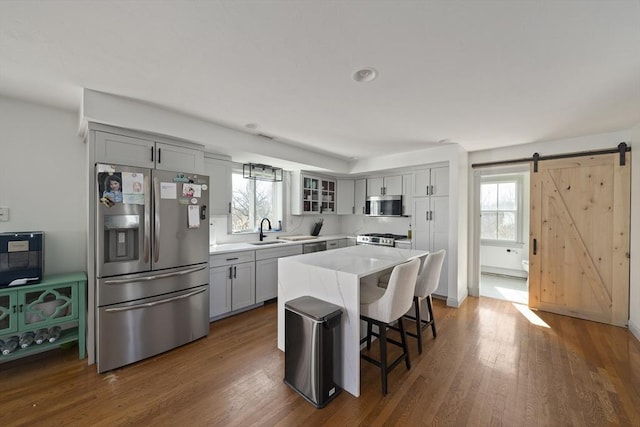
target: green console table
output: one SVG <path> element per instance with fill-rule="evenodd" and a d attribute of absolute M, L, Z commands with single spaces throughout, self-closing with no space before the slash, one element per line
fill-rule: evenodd
<path fill-rule="evenodd" d="M 86 350 L 86 297 L 87 277 L 85 272 L 46 276 L 39 284 L 0 288 L 0 338 L 5 342 L 13 336 L 19 337 L 26 332 L 31 331 L 35 333 L 40 329 L 59 326 L 63 329 L 59 338 L 51 344 L 48 340 L 41 344 L 33 343 L 25 348 L 18 348 L 8 355 L 0 355 L 0 363 L 22 357 L 56 348 L 69 343 L 78 341 L 79 358 L 84 359 Z"/>

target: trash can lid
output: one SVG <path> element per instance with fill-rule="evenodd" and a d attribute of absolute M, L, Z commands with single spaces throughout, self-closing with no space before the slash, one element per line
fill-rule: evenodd
<path fill-rule="evenodd" d="M 300 314 L 311 318 L 317 321 L 323 321 L 334 317 L 342 313 L 342 308 L 334 304 L 309 296 L 303 296 L 289 301 L 285 303 L 285 308 L 296 312 Z"/>

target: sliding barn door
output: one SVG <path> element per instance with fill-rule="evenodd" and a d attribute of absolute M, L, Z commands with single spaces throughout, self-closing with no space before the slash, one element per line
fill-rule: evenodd
<path fill-rule="evenodd" d="M 529 301 L 530 307 L 552 312 L 620 326 L 626 325 L 628 317 L 629 276 L 630 181 L 630 153 L 626 153 L 625 166 L 620 166 L 620 153 L 538 161 L 538 172 L 531 168 L 531 199 Z"/>

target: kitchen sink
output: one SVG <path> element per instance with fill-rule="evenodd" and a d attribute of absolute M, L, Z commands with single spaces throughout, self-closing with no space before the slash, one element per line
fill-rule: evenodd
<path fill-rule="evenodd" d="M 260 242 L 251 242 L 248 244 L 259 246 L 276 244 L 288 243 L 284 241 L 262 241 Z"/>

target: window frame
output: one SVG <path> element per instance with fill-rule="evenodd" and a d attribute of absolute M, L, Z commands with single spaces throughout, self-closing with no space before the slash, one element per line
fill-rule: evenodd
<path fill-rule="evenodd" d="M 482 220 L 480 220 L 480 242 L 484 245 L 501 246 L 510 247 L 516 245 L 524 245 L 523 226 L 523 220 L 524 216 L 523 211 L 524 179 L 521 174 L 507 174 L 503 175 L 493 175 L 480 178 L 480 195 L 482 191 L 482 185 L 487 184 L 516 183 L 516 233 L 515 240 L 493 239 L 486 239 L 482 238 Z M 483 210 L 480 205 L 480 217 L 485 212 L 502 212 L 498 209 L 492 210 Z M 508 213 L 513 211 L 504 211 Z"/>
<path fill-rule="evenodd" d="M 229 230 L 232 235 L 253 234 L 258 233 L 256 227 L 238 231 L 234 230 L 233 222 L 235 206 L 234 201 L 234 187 L 233 185 L 234 175 L 238 175 L 249 182 L 250 192 L 252 196 L 250 203 L 251 208 L 249 214 L 249 223 L 256 224 L 258 220 L 256 214 L 256 180 L 243 178 L 243 173 L 242 164 L 234 164 L 231 169 L 231 184 L 232 190 L 231 211 L 228 224 Z M 278 221 L 282 221 L 282 226 L 284 229 L 284 181 L 270 182 L 273 186 L 271 203 L 273 207 L 274 215 L 278 215 L 278 218 L 268 218 L 271 222 L 272 228 L 277 228 Z M 268 230 L 264 230 L 266 233 Z"/>

